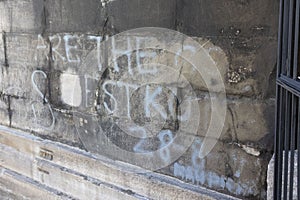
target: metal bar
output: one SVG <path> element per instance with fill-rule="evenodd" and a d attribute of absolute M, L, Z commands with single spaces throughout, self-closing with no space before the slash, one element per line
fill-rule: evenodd
<path fill-rule="evenodd" d="M 282 185 L 282 167 L 283 149 L 283 145 L 284 139 L 283 135 L 284 121 L 284 114 L 285 110 L 283 107 L 285 104 L 285 90 L 282 88 L 280 88 L 279 93 L 279 97 L 280 99 L 277 106 L 278 106 L 279 112 L 278 114 L 279 118 L 279 123 L 278 128 L 276 133 L 277 137 L 277 145 L 275 157 L 276 158 L 275 165 L 275 171 L 274 192 L 274 199 L 281 199 Z"/>
<path fill-rule="evenodd" d="M 280 4 L 279 9 L 280 7 L 279 14 L 279 20 L 278 37 L 278 42 L 277 59 L 277 76 L 278 78 L 281 73 L 281 71 L 282 65 L 281 67 L 282 59 L 281 55 L 282 47 L 282 42 L 283 26 L 283 0 L 280 0 Z"/>
<path fill-rule="evenodd" d="M 300 93 L 299 89 L 300 85 L 300 82 L 297 81 L 286 77 L 287 76 L 281 76 L 281 77 L 277 79 L 277 84 L 294 94 L 300 97 Z"/>
<path fill-rule="evenodd" d="M 278 150 L 280 145 L 279 141 L 280 141 L 279 133 L 280 129 L 280 122 L 281 110 L 282 110 L 280 106 L 281 101 L 280 100 L 282 92 L 282 88 L 278 85 L 276 87 L 276 97 L 277 95 L 276 102 L 275 129 L 275 133 L 274 152 L 275 156 L 274 165 L 274 186 L 273 193 L 274 199 L 276 199 L 277 193 L 279 186 L 277 182 L 276 181 L 278 177 L 278 176 L 281 172 L 279 171 L 278 164 L 280 161 L 280 155 Z"/>
<path fill-rule="evenodd" d="M 297 147 L 299 154 L 300 146 L 300 83 L 298 78 L 299 72 L 299 54 L 300 5 L 300 0 L 280 0 L 280 10 L 278 36 L 278 52 L 277 65 L 276 112 L 275 145 L 275 156 L 274 189 L 274 199 L 293 199 L 295 194 L 293 188 L 294 184 L 295 172 L 294 166 L 295 160 L 295 151 Z M 297 196 L 299 200 L 300 194 L 300 157 L 298 154 L 297 161 L 297 183 L 298 181 Z"/>
<path fill-rule="evenodd" d="M 287 75 L 288 62 L 287 58 L 289 57 L 287 56 L 288 50 L 287 52 L 288 44 L 288 40 L 289 22 L 289 4 L 290 0 L 286 0 L 285 2 L 284 0 L 283 10 L 284 8 L 283 19 L 283 27 L 282 44 L 282 52 L 281 57 L 282 55 L 282 61 L 281 63 L 282 67 L 281 74 Z"/>
<path fill-rule="evenodd" d="M 290 137 L 290 123 L 291 119 L 290 114 L 291 109 L 290 104 L 291 94 L 289 91 L 285 91 L 286 93 L 285 116 L 285 124 L 284 137 L 285 135 L 284 144 L 284 173 L 283 171 L 284 175 L 283 182 L 284 180 L 283 191 L 283 199 L 287 199 L 288 181 L 288 173 L 289 155 Z"/>
<path fill-rule="evenodd" d="M 283 91 L 284 89 L 280 87 L 278 83 L 276 93 L 277 91 L 276 109 L 277 115 L 276 119 L 275 142 L 275 151 L 274 174 L 274 185 L 273 194 L 274 200 L 278 200 L 281 199 L 282 179 L 282 141 L 282 118 L 284 110 L 282 109 L 284 97 L 283 99 L 284 92 Z M 283 68 L 285 60 L 283 53 L 284 45 L 283 47 L 284 35 L 284 11 L 286 7 L 285 4 L 284 0 L 280 0 L 280 5 L 279 10 L 280 8 L 279 18 L 278 41 L 277 64 L 277 77 L 278 79 L 284 70 L 283 69 Z"/>
<path fill-rule="evenodd" d="M 293 79 L 297 79 L 298 75 L 298 64 L 299 45 L 299 19 L 300 5 L 300 1 L 298 0 L 296 2 L 296 6 L 295 23 L 295 29 L 294 46 L 294 55 L 293 72 Z"/>
<path fill-rule="evenodd" d="M 293 192 L 294 174 L 294 160 L 296 137 L 297 113 L 297 98 L 296 96 L 292 94 L 292 110 L 291 117 L 292 115 L 291 124 L 291 140 L 290 157 L 290 171 L 289 194 L 289 199 L 292 200 L 293 200 Z"/>
<path fill-rule="evenodd" d="M 288 43 L 287 66 L 287 76 L 290 77 L 291 77 L 293 64 L 293 53 L 292 51 L 294 44 L 293 45 L 294 39 L 294 0 L 290 0 L 289 5 L 289 21 L 288 28 L 289 26 L 288 33 Z"/>
<path fill-rule="evenodd" d="M 300 154 L 299 156 L 300 152 L 300 98 L 298 98 L 298 112 L 297 129 L 297 142 L 298 156 L 297 175 L 298 173 L 297 180 L 298 185 L 297 190 L 297 195 L 299 200 L 300 198 Z"/>

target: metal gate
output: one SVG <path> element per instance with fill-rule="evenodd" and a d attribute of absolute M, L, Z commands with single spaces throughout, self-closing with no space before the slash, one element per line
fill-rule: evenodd
<path fill-rule="evenodd" d="M 281 0 L 280 5 L 279 34 L 278 60 L 277 61 L 278 66 L 277 77 L 277 100 L 276 123 L 275 150 L 274 192 L 274 199 L 300 199 L 300 191 L 299 187 L 300 183 L 300 161 L 297 150 L 300 146 L 300 90 L 299 43 L 299 26 L 300 0 Z"/>

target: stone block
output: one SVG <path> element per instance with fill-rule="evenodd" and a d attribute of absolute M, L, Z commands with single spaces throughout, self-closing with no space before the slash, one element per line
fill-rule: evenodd
<path fill-rule="evenodd" d="M 39 99 L 35 100 L 31 99 L 21 99 L 11 98 L 10 102 L 11 104 L 11 114 L 10 118 L 11 126 L 19 129 L 29 131 L 44 138 L 50 139 L 72 145 L 79 146 L 81 145 L 77 134 L 75 128 L 72 115 L 66 111 L 64 112 L 59 109 L 48 103 L 43 103 L 43 99 Z M 8 111 L 6 115 L 8 119 Z"/>
<path fill-rule="evenodd" d="M 79 143 L 74 130 L 74 126 L 72 123 L 72 117 L 61 111 L 55 111 L 55 108 L 60 110 L 61 107 L 53 107 L 58 104 L 51 103 L 51 88 L 55 88 L 55 83 L 52 82 L 54 74 L 49 66 L 49 57 L 50 47 L 49 42 L 40 35 L 16 34 L 7 34 L 7 50 L 8 66 L 0 68 L 2 72 L 0 76 L 1 86 L 0 85 L 1 91 L 7 101 L 5 102 L 6 108 L 6 120 L 9 120 L 9 124 L 14 127 L 35 132 L 49 138 L 65 141 L 70 144 Z M 53 99 L 55 100 L 56 96 L 54 94 Z"/>
<path fill-rule="evenodd" d="M 267 160 L 265 155 L 257 156 L 248 153 L 240 147 L 233 144 L 231 145 L 220 142 L 217 143 L 212 151 L 204 158 L 199 158 L 199 152 L 204 138 L 196 138 L 196 139 L 188 151 L 179 159 L 174 163 L 166 168 L 162 169 L 160 172 L 176 177 L 186 182 L 191 183 L 227 193 L 228 193 L 241 198 L 253 198 L 262 199 L 266 197 L 266 181 L 265 183 Z"/>
<path fill-rule="evenodd" d="M 30 98 L 34 99 L 35 96 L 41 96 L 40 92 L 44 94 L 47 87 L 47 77 L 48 64 L 48 60 L 47 56 L 49 51 L 49 46 L 44 43 L 41 43 L 38 35 L 14 34 L 6 34 L 6 43 L 7 67 L 2 68 L 2 72 L 1 89 L 5 94 L 17 96 L 25 98 Z M 37 86 L 38 84 L 42 85 L 39 89 Z M 44 70 L 43 72 L 40 70 Z"/>
<path fill-rule="evenodd" d="M 251 97 L 266 98 L 273 89 L 274 85 L 272 85 L 273 78 L 273 74 L 276 74 L 276 59 L 277 43 L 276 39 L 267 39 L 263 37 L 257 37 L 249 39 L 249 38 L 230 40 L 232 39 L 225 39 L 221 38 L 214 40 L 215 44 L 223 49 L 229 61 L 229 67 L 223 77 L 226 87 L 226 91 L 228 94 L 241 95 Z"/>
<path fill-rule="evenodd" d="M 199 36 L 210 36 L 233 37 L 252 37 L 258 35 L 276 37 L 277 33 L 279 2 L 270 0 L 264 1 L 257 0 L 251 1 L 226 1 L 220 2 L 216 0 L 196 1 L 198 0 L 184 0 L 182 1 L 178 1 L 178 8 L 182 8 L 178 13 L 178 22 L 183 32 L 190 35 Z"/>
<path fill-rule="evenodd" d="M 49 51 L 49 44 L 44 40 L 43 40 L 41 35 L 35 34 L 19 34 L 11 33 L 13 34 L 8 33 L 7 35 L 6 33 L 6 42 L 7 56 L 8 64 L 9 64 L 15 61 L 16 62 L 28 63 L 36 67 L 37 68 L 47 68 L 47 64 Z"/>
<path fill-rule="evenodd" d="M 275 126 L 274 118 L 275 112 L 275 104 L 274 100 L 260 101 L 254 101 L 247 99 L 249 100 L 227 100 L 227 107 L 223 129 L 218 139 L 227 143 L 240 143 L 244 145 L 259 149 L 260 150 L 272 150 L 273 146 L 273 141 Z M 208 135 L 208 131 L 209 123 L 213 122 L 217 124 L 219 119 L 211 119 L 211 103 L 209 99 L 202 98 L 204 99 L 199 100 L 200 120 L 198 132 L 198 136 L 215 138 L 215 136 Z"/>
<path fill-rule="evenodd" d="M 195 38 L 195 40 L 199 42 L 208 53 L 211 59 L 215 62 L 215 66 L 218 70 L 221 76 L 227 94 L 232 95 L 238 95 L 255 98 L 266 98 L 273 89 L 272 81 L 273 77 L 272 75 L 276 68 L 276 60 L 277 42 L 273 39 L 266 39 L 261 37 L 249 40 L 247 39 L 241 39 L 232 41 L 231 39 L 217 38 Z M 190 65 L 190 63 L 182 62 L 179 58 L 179 63 L 183 65 L 181 75 L 190 82 L 193 88 L 205 91 L 211 90 L 204 81 L 203 76 L 199 71 L 195 71 L 195 67 Z M 200 69 L 205 68 L 204 64 L 199 65 Z"/>
<path fill-rule="evenodd" d="M 157 0 L 148 1 L 146 0 L 125 0 L 123 1 L 112 1 L 107 4 L 107 13 L 109 17 L 109 23 L 114 30 L 118 32 L 125 31 L 131 29 L 145 27 L 160 27 L 172 29 L 175 29 L 176 17 L 176 0 L 163 0 L 165 1 Z"/>
<path fill-rule="evenodd" d="M 10 32 L 27 33 L 39 33 L 43 32 L 44 24 L 44 11 L 43 0 L 11 0 L 9 1 L 0 1 L 0 8 L 1 11 L 0 16 L 0 31 Z"/>
<path fill-rule="evenodd" d="M 89 0 L 85 1 L 77 0 L 45 0 L 46 17 L 47 21 L 46 27 L 46 31 L 51 33 L 70 32 L 85 32 L 83 33 L 90 32 L 97 33 L 101 32 L 105 23 L 106 19 L 105 13 L 102 8 L 101 1 L 97 0 Z"/>
<path fill-rule="evenodd" d="M 97 48 L 101 46 L 102 36 L 97 36 L 85 34 L 74 34 L 64 33 L 62 34 L 47 35 L 47 36 L 43 37 L 44 42 L 49 41 L 51 44 L 51 54 L 52 66 L 53 70 L 64 72 L 68 71 L 70 73 L 78 74 L 80 68 L 85 67 L 81 65 L 84 63 L 85 59 L 89 53 L 93 50 L 97 51 Z M 86 69 L 81 69 L 82 73 Z"/>

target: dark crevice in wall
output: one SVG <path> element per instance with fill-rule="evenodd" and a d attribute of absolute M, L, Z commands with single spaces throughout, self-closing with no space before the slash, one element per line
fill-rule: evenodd
<path fill-rule="evenodd" d="M 6 33 L 7 32 L 3 31 L 2 36 L 4 51 L 4 65 L 5 67 L 9 67 L 7 55 L 7 44 L 6 37 Z"/>
<path fill-rule="evenodd" d="M 6 103 L 4 104 L 7 104 L 7 109 L 9 120 L 9 127 L 12 127 L 12 120 L 13 112 L 11 104 L 12 99 L 25 99 L 25 97 L 21 96 L 13 95 L 9 95 L 2 92 L 0 92 L 0 100 Z"/>
<path fill-rule="evenodd" d="M 12 116 L 11 101 L 11 96 L 8 96 L 7 98 L 8 108 L 7 108 L 9 119 L 9 127 L 13 126 L 12 125 Z"/>
<path fill-rule="evenodd" d="M 46 84 L 45 89 L 43 93 L 43 103 L 44 105 L 48 103 L 47 98 L 47 92 L 49 89 L 48 90 L 49 86 L 49 81 L 50 83 L 49 78 L 46 79 Z M 49 75 L 46 76 L 49 77 Z M 50 94 L 50 91 L 49 92 Z"/>
<path fill-rule="evenodd" d="M 9 96 L 14 99 L 27 99 L 23 96 L 19 96 L 15 95 L 7 94 L 3 92 L 0 92 L 0 100 L 4 100 L 5 102 L 5 99 Z"/>
<path fill-rule="evenodd" d="M 234 179 L 234 175 L 232 167 L 230 161 L 230 155 L 228 153 L 224 153 L 226 154 L 225 163 L 225 170 L 226 182 L 229 178 Z"/>
<path fill-rule="evenodd" d="M 49 47 L 48 60 L 48 68 L 47 83 L 47 87 L 44 88 L 48 88 L 45 91 L 49 90 L 48 91 L 48 96 L 49 94 L 48 98 L 49 102 L 52 102 L 51 84 L 51 78 L 53 73 L 52 72 L 52 60 L 53 62 L 52 57 L 53 54 L 52 49 L 52 44 L 50 40 L 49 41 L 49 37 L 47 40 L 48 40 L 47 42 L 49 43 Z M 47 92 L 44 93 L 44 97 L 43 100 L 45 104 L 46 102 L 45 103 L 46 95 Z"/>
<path fill-rule="evenodd" d="M 107 32 L 107 28 L 109 20 L 109 16 L 106 16 L 106 19 L 103 25 L 102 30 L 102 36 L 103 40 L 102 38 L 103 41 Z"/>
<path fill-rule="evenodd" d="M 41 21 L 42 19 L 42 24 L 41 22 L 42 27 L 42 31 L 41 36 L 42 34 L 43 38 L 47 28 L 47 15 L 46 4 L 46 0 L 44 0 L 43 7 L 43 11 Z"/>
<path fill-rule="evenodd" d="M 182 0 L 175 0 L 175 20 L 174 27 L 176 31 L 181 31 L 182 27 L 182 23 L 179 19 L 181 18 L 180 15 L 182 7 L 181 8 L 182 4 Z"/>
<path fill-rule="evenodd" d="M 231 116 L 232 120 L 234 136 L 235 138 L 234 137 L 233 142 L 235 142 L 239 143 L 237 135 L 236 125 L 237 127 L 236 123 L 235 116 L 233 109 L 229 106 L 231 105 L 228 105 L 228 110 Z"/>

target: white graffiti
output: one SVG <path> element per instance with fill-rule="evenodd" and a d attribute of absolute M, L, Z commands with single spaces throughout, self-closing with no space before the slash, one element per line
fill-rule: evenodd
<path fill-rule="evenodd" d="M 55 53 L 58 57 L 64 61 L 67 59 L 59 53 L 58 50 L 61 44 L 61 37 L 58 35 L 52 35 L 54 36 L 49 36 L 49 41 L 53 43 L 54 40 L 56 39 L 59 41 L 55 44 L 57 45 L 52 45 L 51 52 L 52 50 L 52 60 L 56 60 L 54 54 Z"/>
<path fill-rule="evenodd" d="M 151 117 L 150 114 L 150 105 L 151 105 L 155 108 L 157 112 L 159 112 L 163 119 L 167 119 L 167 114 L 164 110 L 163 106 L 162 106 L 155 101 L 155 99 L 162 91 L 162 87 L 157 87 L 155 91 L 151 94 L 150 93 L 150 88 L 147 84 L 146 88 L 145 101 L 145 113 L 146 117 Z"/>
<path fill-rule="evenodd" d="M 101 42 L 103 38 L 102 36 L 88 36 L 88 39 L 93 40 L 95 40 L 97 43 L 97 54 L 98 70 L 101 71 L 102 71 L 102 67 L 101 54 L 102 53 L 101 50 Z"/>
<path fill-rule="evenodd" d="M 240 183 L 238 179 L 235 180 L 231 177 L 227 177 L 224 175 L 220 175 L 212 171 L 206 167 L 206 159 L 199 159 L 199 152 L 201 145 L 203 141 L 197 138 L 192 146 L 191 161 L 191 165 L 185 165 L 178 163 L 179 162 L 174 163 L 174 170 L 173 172 L 174 176 L 186 181 L 190 181 L 194 184 L 206 185 L 211 188 L 226 189 L 229 191 L 238 195 L 248 195 L 253 193 L 256 189 L 255 183 L 251 182 L 245 183 Z M 239 170 L 233 175 L 239 179 L 241 172 Z M 239 169 L 243 169 L 243 161 L 242 163 Z"/>
<path fill-rule="evenodd" d="M 82 48 L 84 40 L 81 36 L 74 34 L 66 34 L 62 35 L 56 34 L 48 37 L 49 41 L 51 44 L 52 60 L 54 61 L 58 61 L 60 60 L 64 62 L 78 64 L 82 62 L 81 54 L 84 49 Z M 103 70 L 102 64 L 101 53 L 101 43 L 104 37 L 100 36 L 87 36 L 86 39 L 87 41 L 91 41 L 95 43 L 96 45 L 97 54 L 98 66 L 99 71 Z M 38 39 L 37 50 L 46 49 L 47 47 L 46 39 L 41 36 L 43 35 L 38 35 Z"/>
<path fill-rule="evenodd" d="M 70 43 L 70 40 L 73 39 L 78 39 L 78 36 L 76 35 L 66 35 L 62 38 L 64 39 L 65 47 L 66 54 L 67 60 L 69 63 L 80 63 L 81 60 L 80 59 L 78 55 L 75 55 L 76 59 L 72 59 L 72 55 L 71 51 L 74 50 L 78 50 L 78 46 L 76 45 L 72 46 Z"/>
<path fill-rule="evenodd" d="M 135 151 L 133 152 L 140 153 L 144 153 L 149 151 L 146 151 L 143 147 L 145 144 L 146 140 L 145 140 L 147 137 L 147 133 L 144 127 L 140 127 L 140 126 L 138 127 L 131 127 L 130 130 L 131 131 L 138 134 L 139 138 L 140 138 L 139 142 L 135 145 L 133 149 Z"/>
<path fill-rule="evenodd" d="M 129 38 L 127 40 L 127 45 L 124 50 L 118 49 L 116 47 L 116 42 L 114 38 L 112 38 L 112 53 L 114 66 L 114 70 L 117 72 L 119 72 L 119 66 L 117 61 L 119 56 L 124 55 L 126 55 L 127 59 L 127 65 L 129 74 L 133 75 L 132 71 L 132 67 L 131 64 L 132 64 L 131 60 L 131 56 L 132 52 L 130 51 L 131 47 L 131 42 Z"/>
<path fill-rule="evenodd" d="M 152 57 L 152 58 L 156 56 L 156 53 L 154 52 L 149 53 L 151 54 L 146 54 L 143 50 L 141 53 L 141 46 L 140 48 L 141 38 L 137 37 L 135 38 L 136 40 L 136 59 L 138 70 L 140 74 L 156 74 L 158 71 L 158 69 L 154 66 L 153 65 L 151 69 L 142 68 L 143 65 L 141 63 L 141 58 L 145 58 L 146 56 L 148 57 Z"/>
<path fill-rule="evenodd" d="M 41 75 L 45 78 L 43 79 L 47 79 L 47 74 L 44 72 L 40 70 L 37 70 L 32 73 L 31 80 L 32 85 L 35 91 L 37 92 L 44 102 L 47 108 L 48 108 L 51 115 L 51 122 L 49 126 L 41 125 L 43 124 L 39 123 L 39 120 L 37 116 L 38 110 L 36 110 L 35 105 L 36 103 L 40 103 L 38 102 L 32 102 L 32 104 L 31 105 L 35 120 L 36 123 L 42 128 L 48 130 L 53 130 L 55 123 L 55 117 L 51 106 L 44 94 L 41 92 L 35 81 L 36 76 Z"/>

